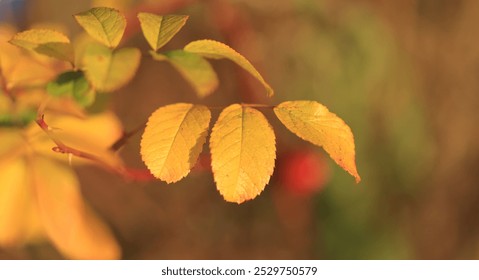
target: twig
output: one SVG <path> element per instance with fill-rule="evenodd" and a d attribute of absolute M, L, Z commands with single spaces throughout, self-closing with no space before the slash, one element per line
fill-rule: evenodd
<path fill-rule="evenodd" d="M 114 144 L 113 143 L 109 149 L 113 151 L 117 151 L 126 144 L 129 139 L 134 135 L 141 130 L 145 128 L 146 124 L 147 123 L 143 123 L 143 124 L 139 126 L 135 129 L 129 132 L 123 132 L 123 134 L 121 138 L 119 138 Z"/>
<path fill-rule="evenodd" d="M 129 180 L 140 181 L 146 181 L 153 180 L 154 176 L 146 169 L 133 169 L 122 166 L 113 166 L 99 157 L 95 155 L 70 147 L 62 142 L 52 131 L 52 130 L 44 120 L 44 115 L 42 114 L 37 118 L 36 122 L 39 126 L 57 146 L 51 149 L 55 152 L 71 155 L 89 160 L 94 162 L 105 169 L 109 171 L 120 175 L 124 178 Z"/>

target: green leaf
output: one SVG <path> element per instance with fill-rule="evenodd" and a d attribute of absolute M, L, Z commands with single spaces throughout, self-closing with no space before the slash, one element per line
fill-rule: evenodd
<path fill-rule="evenodd" d="M 263 114 L 257 110 L 249 107 L 244 107 L 238 104 L 233 104 L 223 110 L 213 128 L 210 139 L 211 163 L 215 182 L 218 190 L 226 201 L 240 203 L 254 198 L 262 192 L 269 181 L 274 169 L 276 155 L 275 138 L 274 131 Z"/>
<path fill-rule="evenodd" d="M 116 50 L 112 50 L 100 44 L 90 44 L 85 51 L 83 59 L 83 64 L 86 77 L 96 90 L 108 92 L 114 91 L 120 88 L 129 82 L 134 76 L 140 64 L 141 53 L 139 49 L 133 48 L 124 48 Z"/>
<path fill-rule="evenodd" d="M 273 89 L 270 86 L 263 78 L 250 62 L 243 56 L 230 47 L 220 42 L 215 41 L 211 40 L 200 40 L 191 42 L 186 46 L 184 48 L 185 51 L 196 53 L 201 55 L 207 58 L 214 59 L 228 59 L 234 62 L 254 76 L 258 80 L 262 83 L 266 90 L 268 96 L 272 96 L 274 93 Z"/>
<path fill-rule="evenodd" d="M 47 91 L 50 95 L 58 97 L 69 96 L 75 99 L 77 103 L 85 107 L 90 105 L 94 102 L 95 96 L 95 91 L 91 88 L 82 71 L 69 71 L 61 74 L 53 81 L 47 84 Z"/>
<path fill-rule="evenodd" d="M 76 20 L 84 29 L 89 35 L 103 44 L 111 48 L 117 47 L 122 37 L 126 27 L 126 19 L 118 10 L 111 8 L 101 7 L 97 7 L 73 16 Z"/>
<path fill-rule="evenodd" d="M 211 114 L 207 106 L 179 103 L 162 107 L 157 110 L 150 116 L 141 141 L 141 152 L 142 158 L 148 168 L 154 176 L 169 183 L 178 181 L 187 175 L 195 164 L 206 140 Z"/>
<path fill-rule="evenodd" d="M 357 184 L 361 179 L 356 169 L 355 156 L 355 146 L 353 133 L 347 124 L 339 117 L 329 111 L 327 107 L 315 101 L 288 101 L 280 104 L 273 109 L 278 118 L 288 129 L 299 137 L 316 145 L 323 147 L 325 150 L 335 162 L 354 177 L 355 177 Z"/>
<path fill-rule="evenodd" d="M 176 50 L 161 54 L 151 52 L 154 59 L 160 61 L 165 60 L 169 61 L 190 84 L 194 89 L 199 97 L 204 97 L 212 93 L 218 86 L 218 78 L 214 70 L 209 62 L 199 55 L 181 50 Z"/>
<path fill-rule="evenodd" d="M 53 30 L 45 29 L 32 29 L 16 34 L 10 41 L 10 43 L 19 47 L 36 52 L 40 54 L 67 61 L 74 63 L 74 53 L 68 37 L 61 33 Z"/>
<path fill-rule="evenodd" d="M 181 15 L 171 15 L 161 16 L 149 13 L 139 13 L 138 16 L 143 34 L 148 43 L 154 51 L 156 51 L 169 42 L 174 35 L 183 27 L 187 20 L 189 16 Z"/>

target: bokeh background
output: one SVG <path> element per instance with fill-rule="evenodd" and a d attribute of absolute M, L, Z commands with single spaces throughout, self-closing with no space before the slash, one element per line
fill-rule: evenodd
<path fill-rule="evenodd" d="M 167 45 L 166 49 L 182 48 L 190 40 L 209 38 L 225 42 L 250 59 L 277 92 L 273 99 L 265 98 L 261 86 L 245 72 L 229 61 L 212 61 L 221 81 L 220 90 L 204 100 L 198 99 L 191 88 L 169 64 L 154 62 L 145 55 L 135 80 L 120 91 L 105 97 L 105 104 L 117 113 L 127 131 L 136 128 L 159 106 L 179 102 L 192 102 L 221 107 L 236 102 L 276 104 L 286 100 L 308 99 L 321 102 L 346 121 L 355 133 L 357 165 L 363 181 L 356 186 L 353 178 L 334 164 L 322 150 L 298 139 L 276 121 L 271 111 L 263 110 L 274 126 L 278 142 L 277 168 L 270 183 L 258 198 L 240 205 L 224 202 L 216 190 L 208 164 L 207 149 L 192 174 L 173 186 L 157 181 L 141 183 L 126 182 L 114 175 L 93 167 L 78 168 L 84 196 L 113 229 L 122 247 L 124 259 L 479 259 L 479 57 L 479 2 L 474 0 L 302 0 L 261 1 L 253 0 L 72 1 L 48 0 L 0 0 L 0 21 L 11 22 L 21 30 L 40 24 L 60 26 L 72 36 L 81 32 L 71 16 L 96 4 L 121 8 L 130 20 L 124 44 L 139 46 L 146 52 L 148 48 L 135 19 L 137 11 L 189 14 L 190 18 L 183 30 Z M 51 259 L 62 258 L 49 243 L 20 248 L 0 248 L 0 259 Z M 140 133 L 131 138 L 121 153 L 130 166 L 143 167 L 139 153 Z"/>

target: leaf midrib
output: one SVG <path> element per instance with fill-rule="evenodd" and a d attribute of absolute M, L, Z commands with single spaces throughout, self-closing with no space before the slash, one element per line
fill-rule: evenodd
<path fill-rule="evenodd" d="M 179 126 L 178 127 L 176 132 L 170 145 L 169 146 L 167 156 L 166 156 L 161 168 L 160 172 L 160 176 L 162 173 L 166 166 L 166 163 L 169 159 L 172 149 L 173 145 L 176 141 L 177 136 L 178 138 L 179 132 L 180 130 L 191 111 L 194 107 L 195 106 L 190 106 L 190 107 L 188 110 L 185 114 Z"/>
<path fill-rule="evenodd" d="M 110 39 L 106 31 L 104 30 L 106 29 L 104 24 L 103 23 L 97 15 L 90 11 L 90 12 L 97 20 L 100 24 L 102 28 L 101 29 L 105 36 L 109 44 L 109 47 L 113 47 L 112 41 Z"/>

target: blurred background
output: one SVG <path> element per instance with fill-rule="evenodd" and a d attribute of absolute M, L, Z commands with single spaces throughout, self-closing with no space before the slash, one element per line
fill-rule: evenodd
<path fill-rule="evenodd" d="M 209 167 L 207 146 L 196 167 L 188 177 L 176 184 L 168 185 L 160 181 L 133 184 L 95 167 L 77 168 L 84 196 L 113 229 L 122 247 L 124 259 L 479 259 L 479 109 L 479 35 L 479 2 L 474 0 L 293 0 L 271 1 L 241 0 L 81 1 L 39 0 L 34 1 L 0 0 L 0 21 L 13 23 L 21 30 L 40 24 L 60 26 L 71 36 L 81 32 L 71 15 L 99 5 L 117 7 L 127 15 L 129 26 L 122 44 L 138 46 L 146 53 L 149 47 L 140 33 L 136 12 L 190 14 L 187 24 L 165 49 L 181 48 L 189 41 L 208 38 L 225 42 L 248 58 L 275 89 L 276 94 L 271 100 L 266 98 L 260 84 L 237 66 L 227 61 L 212 61 L 221 81 L 220 90 L 203 100 L 198 99 L 191 88 L 169 64 L 155 62 L 144 56 L 137 76 L 130 84 L 114 94 L 103 96 L 107 105 L 117 113 L 127 131 L 137 128 L 159 106 L 179 102 L 192 102 L 221 107 L 236 102 L 277 104 L 286 100 L 318 100 L 347 122 L 355 135 L 357 163 L 362 182 L 356 186 L 353 178 L 334 164 L 321 149 L 299 139 L 280 125 L 270 110 L 263 111 L 273 125 L 278 141 L 278 158 L 274 175 L 266 189 L 258 198 L 240 205 L 225 202 L 216 190 Z M 54 259 L 63 257 L 48 243 L 20 248 L 0 248 L 0 259 Z M 139 153 L 140 132 L 127 143 L 121 152 L 126 162 L 135 167 L 144 168 Z M 218 117 L 219 111 L 213 111 L 213 118 Z"/>

